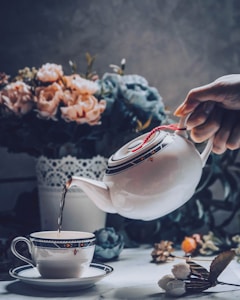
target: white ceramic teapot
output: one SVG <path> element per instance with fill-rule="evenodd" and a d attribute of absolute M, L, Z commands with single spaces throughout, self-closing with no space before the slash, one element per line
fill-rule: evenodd
<path fill-rule="evenodd" d="M 212 139 L 209 139 L 202 153 L 199 153 L 192 142 L 188 140 L 185 126 L 187 118 L 182 118 L 178 126 L 160 126 L 149 133 L 142 135 L 127 143 L 108 159 L 108 165 L 102 182 L 81 177 L 73 176 L 66 184 L 67 189 L 75 185 L 81 188 L 95 204 L 100 209 L 109 213 L 117 213 L 125 217 L 132 219 L 152 220 L 165 215 L 175 210 L 189 200 L 194 193 L 201 176 L 203 168 L 212 149 Z M 172 128 L 177 129 L 173 132 L 161 130 L 164 128 Z"/>

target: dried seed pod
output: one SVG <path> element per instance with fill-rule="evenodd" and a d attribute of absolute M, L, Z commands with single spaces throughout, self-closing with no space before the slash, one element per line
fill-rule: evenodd
<path fill-rule="evenodd" d="M 152 258 L 152 262 L 158 263 L 167 262 L 168 260 L 172 260 L 173 258 L 172 252 L 174 251 L 173 244 L 174 243 L 170 241 L 166 241 L 162 240 L 160 243 L 156 243 L 154 244 L 154 248 L 151 254 Z"/>

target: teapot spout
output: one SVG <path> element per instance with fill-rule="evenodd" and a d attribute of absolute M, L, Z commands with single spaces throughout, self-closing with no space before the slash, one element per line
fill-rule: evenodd
<path fill-rule="evenodd" d="M 116 211 L 112 204 L 112 203 L 108 186 L 103 182 L 79 176 L 72 176 L 66 184 L 66 188 L 69 189 L 74 186 L 76 186 L 82 189 L 85 194 L 90 198 L 99 209 L 108 213 L 116 213 Z"/>

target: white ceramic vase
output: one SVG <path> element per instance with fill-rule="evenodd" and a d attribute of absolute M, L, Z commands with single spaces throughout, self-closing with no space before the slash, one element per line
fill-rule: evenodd
<path fill-rule="evenodd" d="M 40 210 L 41 226 L 42 230 L 58 230 L 58 218 L 63 188 L 68 179 L 73 175 L 82 176 L 94 179 L 101 180 L 107 165 L 107 159 L 99 155 L 98 155 L 90 159 L 78 159 L 71 156 L 67 156 L 61 159 L 49 159 L 43 156 L 39 157 L 36 164 L 36 171 L 38 183 L 39 205 Z M 97 208 L 81 189 L 73 187 L 67 192 L 63 214 L 62 230 L 76 230 L 93 232 L 101 228 L 105 227 L 106 217 L 106 213 Z"/>

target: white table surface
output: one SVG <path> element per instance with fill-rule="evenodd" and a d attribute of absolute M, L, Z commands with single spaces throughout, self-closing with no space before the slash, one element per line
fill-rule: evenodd
<path fill-rule="evenodd" d="M 87 299 L 85 300 L 108 299 L 173 299 L 166 296 L 163 290 L 159 287 L 157 283 L 160 278 L 167 274 L 171 274 L 172 265 L 177 263 L 182 260 L 176 259 L 172 262 L 162 264 L 158 265 L 151 262 L 151 254 L 152 248 L 147 247 L 132 249 L 124 249 L 121 254 L 118 260 L 107 264 L 112 266 L 115 270 L 110 274 L 98 282 L 92 287 L 84 290 L 74 291 L 65 291 L 61 292 L 53 291 L 46 291 L 35 288 L 18 280 L 0 281 L 0 299 L 5 300 L 29 300 L 35 298 L 39 300 L 46 299 L 57 300 Z M 219 286 L 218 286 L 202 293 L 181 297 L 175 299 L 210 299 L 225 300 L 240 299 L 240 287 L 226 286 Z M 230 264 L 224 271 L 220 277 L 221 281 L 236 283 L 240 284 L 240 264 L 234 260 Z M 208 269 L 210 262 L 197 262 Z M 176 253 L 181 255 L 183 253 Z"/>

